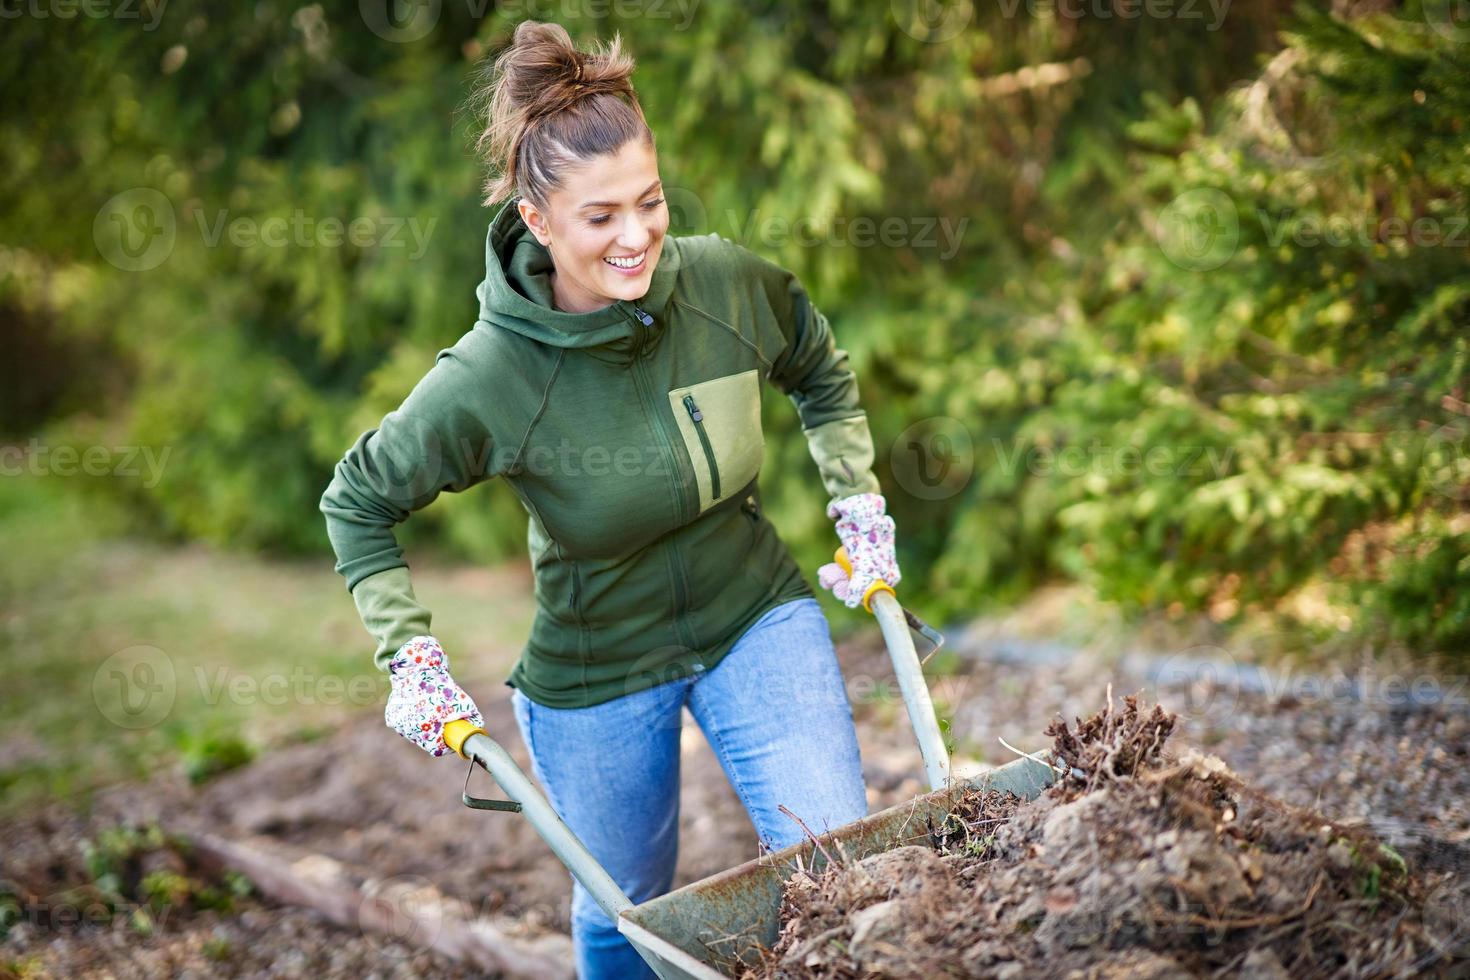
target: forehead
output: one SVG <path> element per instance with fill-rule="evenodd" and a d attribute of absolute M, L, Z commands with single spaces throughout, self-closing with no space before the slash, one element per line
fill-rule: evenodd
<path fill-rule="evenodd" d="M 563 185 L 552 194 L 556 206 L 571 212 L 579 212 L 599 206 L 633 203 L 642 197 L 659 178 L 655 150 L 636 139 L 627 142 L 615 153 L 601 155 L 567 170 Z"/>

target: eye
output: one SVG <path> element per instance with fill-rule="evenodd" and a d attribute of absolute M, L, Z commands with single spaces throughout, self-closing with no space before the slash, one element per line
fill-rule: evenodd
<path fill-rule="evenodd" d="M 660 197 L 645 202 L 643 206 L 645 210 L 649 211 L 653 210 L 663 203 L 664 199 Z M 588 223 L 595 226 L 606 224 L 611 217 L 607 215 L 601 215 L 596 217 L 588 219 Z"/>

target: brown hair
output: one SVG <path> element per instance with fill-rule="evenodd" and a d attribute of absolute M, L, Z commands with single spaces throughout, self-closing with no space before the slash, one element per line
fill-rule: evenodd
<path fill-rule="evenodd" d="M 550 192 L 562 184 L 567 167 L 603 154 L 614 153 L 630 140 L 641 138 L 651 148 L 655 143 L 630 80 L 635 61 L 621 50 L 621 38 L 615 34 L 610 46 L 586 53 L 577 50 L 565 29 L 558 24 L 526 20 L 517 25 L 512 43 L 492 60 L 487 56 L 470 99 L 476 118 L 488 120 L 474 147 L 488 164 L 484 204 L 492 205 L 517 193 L 544 210 Z"/>

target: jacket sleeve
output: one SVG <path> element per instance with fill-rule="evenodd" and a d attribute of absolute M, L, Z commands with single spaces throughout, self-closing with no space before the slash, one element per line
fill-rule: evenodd
<path fill-rule="evenodd" d="M 848 352 L 837 346 L 828 319 L 817 309 L 795 274 L 737 245 L 744 252 L 760 283 L 766 305 L 779 330 L 783 347 L 772 361 L 770 380 L 795 403 L 809 450 L 832 501 L 864 492 L 882 492 L 873 470 L 874 450 L 865 412 L 860 406 L 857 379 L 848 364 Z"/>
<path fill-rule="evenodd" d="M 379 426 L 360 435 L 338 464 L 319 504 L 336 558 L 336 571 L 344 576 L 366 630 L 378 641 L 373 662 L 384 671 L 393 653 L 408 639 L 430 632 L 430 612 L 415 599 L 404 555 L 393 530 L 413 512 L 430 504 L 442 491 L 459 492 L 492 476 L 493 445 L 489 431 L 475 411 L 476 398 L 483 399 L 483 387 L 476 385 L 470 366 L 452 348 L 440 352 L 433 366 L 397 409 L 385 416 Z"/>

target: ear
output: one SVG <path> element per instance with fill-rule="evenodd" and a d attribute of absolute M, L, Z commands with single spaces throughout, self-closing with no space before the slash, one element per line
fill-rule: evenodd
<path fill-rule="evenodd" d="M 550 241 L 550 233 L 544 216 L 535 205 L 522 198 L 518 203 L 518 211 L 523 220 L 543 246 L 548 246 Z"/>

